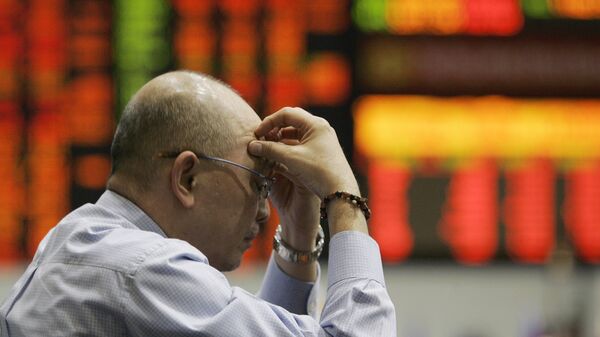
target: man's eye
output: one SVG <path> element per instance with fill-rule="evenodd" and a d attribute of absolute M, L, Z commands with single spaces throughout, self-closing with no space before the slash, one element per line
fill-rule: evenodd
<path fill-rule="evenodd" d="M 257 177 L 253 179 L 255 188 L 257 192 L 260 192 L 263 188 L 263 184 L 264 186 L 263 180 Z"/>

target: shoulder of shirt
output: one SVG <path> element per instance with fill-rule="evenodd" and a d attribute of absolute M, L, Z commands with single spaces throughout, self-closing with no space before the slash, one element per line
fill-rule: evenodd
<path fill-rule="evenodd" d="M 183 257 L 188 260 L 195 260 L 201 263 L 208 264 L 206 256 L 188 243 L 182 240 L 166 238 L 157 233 L 139 229 L 134 224 L 114 213 L 97 205 L 87 204 L 70 213 L 54 228 L 47 239 L 42 253 L 38 248 L 40 256 L 38 260 L 40 265 L 48 263 L 58 263 L 68 265 L 82 265 L 107 269 L 132 275 L 144 264 L 149 257 L 159 252 L 165 263 L 174 257 Z M 155 257 L 152 263 L 156 263 Z"/>

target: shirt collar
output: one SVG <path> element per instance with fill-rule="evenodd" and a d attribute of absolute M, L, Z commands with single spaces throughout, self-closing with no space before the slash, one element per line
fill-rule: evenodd
<path fill-rule="evenodd" d="M 166 238 L 166 235 L 157 223 L 152 220 L 146 213 L 130 200 L 110 190 L 106 190 L 96 203 L 97 205 L 108 208 L 115 213 L 123 217 L 132 223 L 137 227 L 142 230 L 156 233 Z"/>

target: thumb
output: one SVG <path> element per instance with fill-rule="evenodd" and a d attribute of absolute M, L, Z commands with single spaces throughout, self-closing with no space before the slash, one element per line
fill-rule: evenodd
<path fill-rule="evenodd" d="M 289 152 L 289 146 L 282 143 L 267 141 L 253 141 L 249 143 L 248 148 L 249 153 L 256 156 L 262 157 L 279 162 L 285 164 L 286 162 L 286 152 Z"/>

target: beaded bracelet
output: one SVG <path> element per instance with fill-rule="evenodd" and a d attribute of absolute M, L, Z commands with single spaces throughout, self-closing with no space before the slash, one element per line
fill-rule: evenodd
<path fill-rule="evenodd" d="M 327 206 L 329 202 L 333 199 L 341 199 L 351 203 L 360 209 L 364 215 L 366 220 L 370 219 L 371 211 L 367 204 L 367 198 L 361 197 L 345 192 L 341 191 L 337 191 L 325 197 L 324 198 L 321 204 L 320 211 L 320 215 L 321 225 L 325 225 L 327 221 Z"/>

